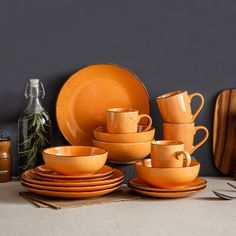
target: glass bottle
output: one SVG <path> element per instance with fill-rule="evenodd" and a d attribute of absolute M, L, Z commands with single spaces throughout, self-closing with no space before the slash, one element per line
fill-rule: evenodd
<path fill-rule="evenodd" d="M 25 90 L 25 96 L 29 101 L 27 106 L 20 116 L 18 122 L 18 147 L 19 169 L 19 174 L 29 169 L 31 169 L 43 163 L 42 152 L 43 149 L 51 146 L 51 139 L 52 133 L 51 120 L 48 113 L 41 104 L 40 99 L 43 99 L 45 95 L 45 91 L 42 83 L 37 79 L 31 79 L 28 83 Z"/>

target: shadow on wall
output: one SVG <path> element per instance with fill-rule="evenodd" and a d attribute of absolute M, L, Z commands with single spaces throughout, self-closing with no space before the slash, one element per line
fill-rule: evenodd
<path fill-rule="evenodd" d="M 65 140 L 65 139 L 61 133 L 57 124 L 56 115 L 56 102 L 58 94 L 63 85 L 67 80 L 75 71 L 71 71 L 69 72 L 48 78 L 45 78 L 45 84 L 42 78 L 42 81 L 45 85 L 46 96 L 44 101 L 43 102 L 44 106 L 47 110 L 49 113 L 52 120 L 53 136 L 52 144 L 55 146 L 60 145 L 65 145 L 69 143 Z"/>

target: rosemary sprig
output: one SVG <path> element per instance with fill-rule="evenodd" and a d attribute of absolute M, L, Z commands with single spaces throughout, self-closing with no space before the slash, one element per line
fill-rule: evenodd
<path fill-rule="evenodd" d="M 26 140 L 19 144 L 19 157 L 25 160 L 25 161 L 24 165 L 20 167 L 24 170 L 30 169 L 36 166 L 38 161 L 38 156 L 40 152 L 40 150 L 50 143 L 46 136 L 47 136 L 47 132 L 45 128 L 49 124 L 46 124 L 47 114 L 46 114 L 42 112 L 41 113 L 37 113 L 27 114 L 26 116 L 28 120 L 28 132 L 27 130 L 28 135 Z"/>

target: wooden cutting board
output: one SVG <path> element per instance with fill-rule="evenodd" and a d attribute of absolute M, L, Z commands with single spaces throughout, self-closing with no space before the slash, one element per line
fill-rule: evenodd
<path fill-rule="evenodd" d="M 215 106 L 214 118 L 213 133 L 213 146 L 214 162 L 216 166 L 223 174 L 231 176 L 236 176 L 236 89 L 227 89 L 229 90 L 224 90 L 220 92 L 217 98 Z"/>

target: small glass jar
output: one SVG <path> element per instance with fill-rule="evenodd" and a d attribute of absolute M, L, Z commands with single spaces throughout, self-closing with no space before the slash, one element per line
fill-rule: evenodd
<path fill-rule="evenodd" d="M 1 135 L 0 140 L 0 182 L 7 182 L 11 180 L 12 178 L 12 164 L 10 149 L 11 145 L 11 141 L 9 137 L 2 137 Z"/>

